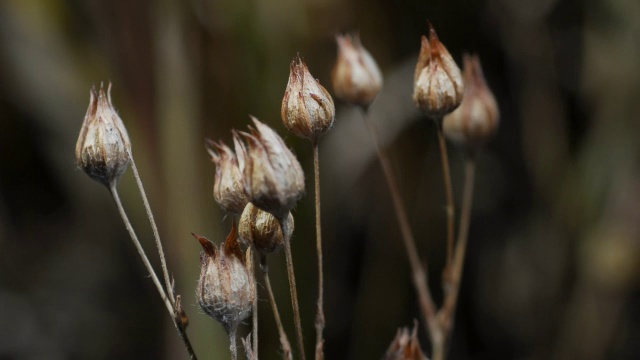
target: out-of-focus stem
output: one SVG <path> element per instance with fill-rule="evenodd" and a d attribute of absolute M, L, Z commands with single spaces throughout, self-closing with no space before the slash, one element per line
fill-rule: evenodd
<path fill-rule="evenodd" d="M 118 208 L 120 215 L 133 242 L 159 293 L 159 294 L 169 313 L 181 339 L 189 355 L 191 360 L 197 360 L 197 357 L 183 326 L 180 320 L 180 316 L 176 312 L 158 278 L 143 249 L 123 207 L 117 190 L 114 184 L 110 185 L 109 190 Z"/>
<path fill-rule="evenodd" d="M 471 213 L 473 198 L 475 171 L 475 157 L 471 154 L 467 159 L 465 165 L 465 174 L 462 209 L 461 215 L 460 224 L 453 263 L 451 281 L 451 291 L 445 297 L 444 304 L 439 314 L 447 338 L 450 333 L 452 326 L 460 288 L 462 275 L 464 268 L 465 257 L 468 239 L 468 233 L 470 225 Z"/>
<path fill-rule="evenodd" d="M 316 331 L 316 339 L 315 360 L 324 360 L 323 345 L 324 345 L 323 332 L 325 325 L 325 319 L 323 307 L 323 290 L 324 286 L 323 277 L 323 255 L 321 229 L 321 209 L 320 186 L 320 177 L 319 156 L 318 141 L 316 140 L 313 144 L 314 170 L 315 184 L 315 200 L 316 222 L 316 239 L 318 266 L 318 290 L 317 311 L 315 323 Z"/>
<path fill-rule="evenodd" d="M 452 263 L 454 251 L 455 225 L 455 207 L 454 203 L 452 185 L 449 162 L 445 138 L 442 127 L 442 119 L 435 119 L 437 129 L 438 139 L 440 150 L 444 184 L 447 204 L 446 208 L 447 222 L 447 255 L 444 276 L 445 274 L 445 279 L 444 286 L 450 286 L 450 281 L 449 277 L 452 270 Z M 445 292 L 447 292 L 451 289 L 445 288 Z"/>
<path fill-rule="evenodd" d="M 377 131 L 369 116 L 368 110 L 363 108 L 363 117 L 364 121 L 376 150 L 385 178 L 391 194 L 395 210 L 396 217 L 399 224 L 403 240 L 409 260 L 413 275 L 412 279 L 418 295 L 421 310 L 425 319 L 431 338 L 440 336 L 441 331 L 436 318 L 436 309 L 427 285 L 426 260 L 424 268 L 420 261 L 412 232 L 409 223 L 408 219 L 388 158 L 379 143 Z"/>
<path fill-rule="evenodd" d="M 284 359 L 288 360 L 292 360 L 292 352 L 289 340 L 287 335 L 284 329 L 280 315 L 277 306 L 273 291 L 271 286 L 266 256 L 261 255 L 261 268 L 265 282 L 265 286 L 269 297 L 269 301 L 271 305 L 275 320 L 284 357 Z"/>
<path fill-rule="evenodd" d="M 294 317 L 294 321 L 296 332 L 297 344 L 300 354 L 300 359 L 305 360 L 306 358 L 304 348 L 303 338 L 297 291 L 290 241 L 290 235 L 286 219 L 287 219 L 287 215 L 279 218 L 279 221 L 281 225 L 284 236 L 284 246 L 289 282 Z"/>
<path fill-rule="evenodd" d="M 171 304 L 175 307 L 175 300 L 173 292 L 173 288 L 170 280 L 163 249 L 158 230 L 147 197 L 136 165 L 131 152 L 128 148 L 127 153 L 131 161 L 131 166 L 146 210 L 147 216 L 150 222 L 153 232 L 156 244 L 160 259 L 166 287 Z"/>

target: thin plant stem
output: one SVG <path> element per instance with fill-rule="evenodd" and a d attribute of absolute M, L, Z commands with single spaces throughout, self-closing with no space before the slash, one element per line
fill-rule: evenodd
<path fill-rule="evenodd" d="M 439 315 L 447 337 L 451 331 L 461 283 L 461 279 L 464 268 L 465 256 L 468 240 L 468 233 L 470 225 L 474 186 L 475 168 L 476 161 L 474 156 L 470 155 L 467 159 L 465 165 L 465 174 L 462 209 L 458 235 L 453 263 L 452 274 L 451 280 L 452 280 L 450 293 L 445 296 L 444 304 Z"/>
<path fill-rule="evenodd" d="M 236 338 L 237 328 L 235 327 L 229 331 L 230 347 L 231 359 L 233 360 L 237 360 L 237 349 Z"/>
<path fill-rule="evenodd" d="M 323 332 L 325 325 L 325 319 L 323 307 L 323 291 L 324 287 L 323 274 L 323 255 L 321 229 L 321 208 L 320 185 L 320 177 L 319 150 L 318 141 L 316 140 L 313 144 L 314 170 L 315 180 L 315 200 L 316 222 L 316 238 L 318 266 L 318 290 L 317 311 L 315 324 L 316 330 L 316 341 L 315 360 L 324 360 L 323 347 L 324 343 Z"/>
<path fill-rule="evenodd" d="M 166 306 L 173 318 L 173 308 L 149 260 L 130 222 L 122 204 L 117 190 L 115 186 L 110 186 L 109 190 L 115 202 L 121 217 L 136 249 L 138 252 L 146 268 L 150 275 L 152 280 L 156 287 L 163 302 Z"/>
<path fill-rule="evenodd" d="M 426 261 L 424 267 L 421 263 L 405 209 L 387 156 L 382 147 L 379 145 L 378 134 L 374 124 L 370 119 L 368 110 L 363 108 L 363 118 L 375 148 L 392 198 L 396 216 L 400 229 L 413 274 L 412 278 L 418 297 L 421 310 L 425 319 L 426 324 L 432 340 L 441 336 L 441 331 L 436 318 L 436 308 L 427 284 Z"/>
<path fill-rule="evenodd" d="M 286 219 L 287 219 L 287 214 L 279 219 L 282 229 L 284 237 L 284 246 L 286 261 L 291 297 L 296 333 L 297 344 L 300 354 L 300 359 L 305 360 L 306 358 L 304 349 L 303 336 L 301 324 L 301 319 L 297 291 L 290 241 L 290 236 Z"/>
<path fill-rule="evenodd" d="M 258 359 L 258 302 L 257 281 L 256 270 L 254 264 L 254 259 L 252 259 L 250 272 L 254 274 L 254 280 L 253 285 L 254 297 L 252 313 L 252 340 L 253 338 L 252 349 L 253 359 L 256 360 Z"/>
<path fill-rule="evenodd" d="M 114 184 L 111 184 L 108 188 L 117 206 L 119 213 L 132 240 L 137 250 L 159 293 L 159 294 L 169 313 L 181 339 L 189 355 L 191 360 L 197 360 L 197 357 L 183 326 L 179 321 L 179 316 L 176 312 L 150 263 L 146 254 L 140 243 L 121 202 L 118 192 Z"/>
<path fill-rule="evenodd" d="M 266 257 L 267 256 L 261 255 L 261 268 L 263 275 L 267 292 L 269 297 L 269 301 L 273 312 L 276 324 L 283 353 L 285 359 L 290 360 L 292 359 L 292 352 L 290 343 L 287 335 L 284 329 L 280 315 L 277 306 L 275 298 L 270 281 L 268 267 Z"/>
<path fill-rule="evenodd" d="M 450 275 L 454 251 L 455 225 L 455 208 L 453 196 L 452 183 L 448 155 L 445 138 L 442 127 L 442 119 L 435 119 L 437 130 L 439 146 L 440 150 L 444 184 L 447 204 L 446 206 L 447 224 L 447 255 L 444 275 L 447 281 L 445 281 L 443 285 L 450 286 Z M 450 289 L 445 288 L 445 292 Z"/>
<path fill-rule="evenodd" d="M 173 287 L 171 283 L 169 275 L 162 245 L 157 227 L 142 182 L 136 165 L 131 152 L 128 148 L 127 153 L 130 159 L 133 172 L 146 210 L 147 216 L 151 225 L 160 259 L 166 287 L 171 304 L 175 306 L 175 300 L 173 292 Z"/>

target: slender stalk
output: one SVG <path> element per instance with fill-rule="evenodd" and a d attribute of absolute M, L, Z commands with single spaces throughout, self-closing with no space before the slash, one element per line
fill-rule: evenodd
<path fill-rule="evenodd" d="M 266 256 L 262 255 L 261 258 L 261 267 L 263 275 L 265 282 L 265 286 L 267 290 L 269 298 L 279 335 L 280 342 L 285 359 L 290 360 L 292 359 L 292 352 L 289 340 L 287 335 L 284 329 L 280 315 L 277 306 L 273 291 L 271 285 L 270 281 Z"/>
<path fill-rule="evenodd" d="M 169 275 L 162 245 L 159 234 L 144 188 L 136 165 L 131 152 L 128 148 L 127 153 L 131 161 L 131 166 L 146 210 L 147 216 L 151 225 L 160 259 L 166 287 L 171 304 L 175 306 L 175 300 L 172 286 Z"/>
<path fill-rule="evenodd" d="M 233 328 L 229 333 L 230 345 L 231 360 L 237 360 L 237 349 L 236 338 L 237 328 Z"/>
<path fill-rule="evenodd" d="M 197 357 L 188 337 L 182 325 L 176 312 L 150 263 L 147 256 L 138 239 L 121 202 L 118 192 L 114 184 L 111 184 L 108 188 L 115 202 L 121 217 L 138 252 L 158 291 L 160 296 L 168 311 L 183 343 L 189 355 L 191 360 L 197 360 Z"/>
<path fill-rule="evenodd" d="M 438 139 L 440 150 L 443 173 L 443 180 L 445 188 L 446 198 L 447 203 L 446 207 L 447 223 L 447 256 L 444 274 L 445 278 L 444 286 L 450 286 L 450 275 L 454 249 L 455 225 L 455 208 L 453 196 L 452 183 L 448 155 L 445 138 L 442 127 L 442 119 L 435 119 L 437 129 Z M 447 292 L 449 288 L 445 288 L 445 292 Z"/>
<path fill-rule="evenodd" d="M 286 219 L 287 219 L 287 214 L 279 219 L 285 240 L 284 245 L 287 268 L 290 288 L 291 298 L 293 310 L 295 327 L 296 331 L 297 344 L 300 354 L 300 359 L 302 360 L 306 359 L 304 348 L 303 338 L 297 291 L 290 241 L 290 236 Z"/>
<path fill-rule="evenodd" d="M 316 341 L 315 360 L 324 360 L 323 347 L 324 343 L 323 332 L 325 325 L 325 319 L 323 307 L 323 290 L 324 286 L 323 277 L 323 254 L 322 247 L 321 224 L 321 208 L 320 185 L 319 149 L 317 139 L 313 144 L 314 169 L 315 181 L 315 200 L 316 222 L 316 238 L 318 265 L 318 290 L 317 311 L 315 324 L 316 330 Z"/>
<path fill-rule="evenodd" d="M 369 116 L 368 110 L 363 109 L 363 118 L 372 140 L 375 146 L 378 158 L 391 194 L 395 210 L 396 217 L 399 224 L 403 240 L 409 260 L 413 275 L 414 286 L 418 295 L 421 310 L 425 319 L 429 333 L 432 338 L 440 336 L 441 331 L 436 318 L 436 309 L 430 292 L 427 285 L 426 260 L 424 268 L 420 261 L 412 232 L 409 223 L 408 219 L 391 167 L 390 163 L 386 154 L 379 144 L 377 131 Z"/>
<path fill-rule="evenodd" d="M 156 287 L 163 302 L 166 306 L 173 318 L 173 307 L 170 302 L 146 254 L 130 222 L 122 204 L 116 187 L 112 185 L 109 189 L 118 209 L 120 215 L 131 238 L 133 243 L 137 250 L 146 268 L 150 275 L 152 280 Z"/>
<path fill-rule="evenodd" d="M 464 268 L 465 256 L 467 246 L 471 215 L 471 211 L 473 199 L 475 168 L 475 159 L 472 154 L 466 161 L 465 166 L 465 180 L 463 194 L 462 210 L 454 260 L 453 261 L 451 291 L 446 295 L 444 303 L 439 315 L 447 337 L 451 331 L 461 283 L 461 279 Z"/>

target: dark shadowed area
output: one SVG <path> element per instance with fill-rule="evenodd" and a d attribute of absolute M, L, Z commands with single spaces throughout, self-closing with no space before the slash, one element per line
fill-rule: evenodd
<path fill-rule="evenodd" d="M 194 0 L 190 1 L 6 0 L 0 2 L 0 359 L 187 359 L 187 355 L 106 189 L 75 167 L 75 145 L 88 104 L 90 87 L 111 81 L 113 102 L 130 134 L 133 152 L 159 225 L 169 266 L 190 321 L 188 332 L 200 359 L 228 359 L 228 338 L 221 326 L 201 311 L 195 298 L 200 248 L 191 231 L 223 242 L 232 224 L 212 198 L 214 168 L 204 148 L 204 137 L 231 143 L 231 129 L 246 129 L 250 113 L 274 128 L 294 151 L 305 170 L 307 194 L 293 211 L 296 225 L 292 243 L 308 358 L 312 356 L 317 277 L 315 248 L 312 149 L 308 142 L 287 132 L 279 114 L 292 58 L 299 52 L 313 74 L 331 93 L 331 71 L 336 55 L 335 34 L 356 30 L 384 73 L 384 88 L 369 110 L 391 159 L 423 262 L 428 260 L 429 284 L 436 302 L 441 303 L 446 231 L 445 197 L 435 127 L 412 103 L 414 66 L 429 20 L 459 65 L 464 52 L 478 53 L 502 114 L 499 131 L 478 159 L 474 202 L 465 270 L 448 359 L 638 359 L 640 349 L 640 2 L 631 0 L 345 1 Z M 380 359 L 399 328 L 422 319 L 389 193 L 359 110 L 336 100 L 336 124 L 320 142 L 325 270 L 326 359 Z M 160 265 L 149 225 L 130 170 L 120 180 L 120 196 L 159 275 Z M 295 336 L 283 253 L 270 260 L 271 278 L 289 338 L 295 350 Z M 263 286 L 259 285 L 260 359 L 281 359 L 275 325 Z M 452 144 L 449 148 L 456 206 L 460 207 L 463 177 L 463 153 Z M 418 331 L 424 353 L 432 353 L 422 321 Z M 239 332 L 244 336 L 250 329 L 249 321 Z"/>

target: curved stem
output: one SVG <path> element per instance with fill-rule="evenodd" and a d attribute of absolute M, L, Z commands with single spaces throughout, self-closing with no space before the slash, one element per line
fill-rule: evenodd
<path fill-rule="evenodd" d="M 376 149 L 377 155 L 387 182 L 392 198 L 396 216 L 401 232 L 403 241 L 409 260 L 413 275 L 412 278 L 419 299 L 420 307 L 426 322 L 428 330 L 432 338 L 440 336 L 440 329 L 436 317 L 436 309 L 434 304 L 427 284 L 426 259 L 424 268 L 420 261 L 412 232 L 409 223 L 408 219 L 391 167 L 390 163 L 383 149 L 379 144 L 378 135 L 375 127 L 370 118 L 367 110 L 363 108 L 363 119 Z"/>
<path fill-rule="evenodd" d="M 267 290 L 269 298 L 269 301 L 271 305 L 275 320 L 284 357 L 284 359 L 291 360 L 292 358 L 292 352 L 289 340 L 287 335 L 284 329 L 280 315 L 277 306 L 273 291 L 271 285 L 270 281 L 266 256 L 261 255 L 261 268 L 265 282 L 265 286 Z"/>
<path fill-rule="evenodd" d="M 133 157 L 131 152 L 128 148 L 127 152 L 130 159 L 133 172 L 146 210 L 147 216 L 150 222 L 153 232 L 156 244 L 160 259 L 166 287 L 171 304 L 175 306 L 175 300 L 173 292 L 173 287 L 171 283 L 169 275 L 162 245 L 157 227 L 145 191 Z"/>
<path fill-rule="evenodd" d="M 315 185 L 315 201 L 316 223 L 316 239 L 318 266 L 318 290 L 317 311 L 315 324 L 316 330 L 316 342 L 315 359 L 320 360 L 324 359 L 323 348 L 324 343 L 323 332 L 325 325 L 325 319 L 323 307 L 323 290 L 324 286 L 323 275 L 323 254 L 322 247 L 321 224 L 321 208 L 320 185 L 319 151 L 317 139 L 313 144 L 314 169 Z"/>
<path fill-rule="evenodd" d="M 286 215 L 279 219 L 285 239 L 284 244 L 285 254 L 288 274 L 290 289 L 293 310 L 295 327 L 296 331 L 297 344 L 300 354 L 300 359 L 302 360 L 306 359 L 304 348 L 303 338 L 297 291 L 291 248 L 290 240 L 290 236 L 286 219 Z"/>
<path fill-rule="evenodd" d="M 442 127 L 442 119 L 435 119 L 437 130 L 443 173 L 443 180 L 446 194 L 447 236 L 447 257 L 444 274 L 445 280 L 443 284 L 445 287 L 445 292 L 449 291 L 451 271 L 454 249 L 455 225 L 455 208 L 453 196 L 452 183 L 448 155 L 445 138 Z"/>
<path fill-rule="evenodd" d="M 453 263 L 451 282 L 451 291 L 445 298 L 444 304 L 441 310 L 441 317 L 445 332 L 448 336 L 452 327 L 453 320 L 458 298 L 461 283 L 461 279 L 464 268 L 465 257 L 468 240 L 468 233 L 470 225 L 471 213 L 473 198 L 475 170 L 475 158 L 471 156 L 466 160 L 465 167 L 465 178 L 461 218 L 454 258 Z"/>
<path fill-rule="evenodd" d="M 119 213 L 134 244 L 158 291 L 160 296 L 168 311 L 183 343 L 189 355 L 191 360 L 197 360 L 197 357 L 183 326 L 179 321 L 179 317 L 176 312 L 149 261 L 143 248 L 142 247 L 125 211 L 114 183 L 108 188 L 117 206 Z"/>

